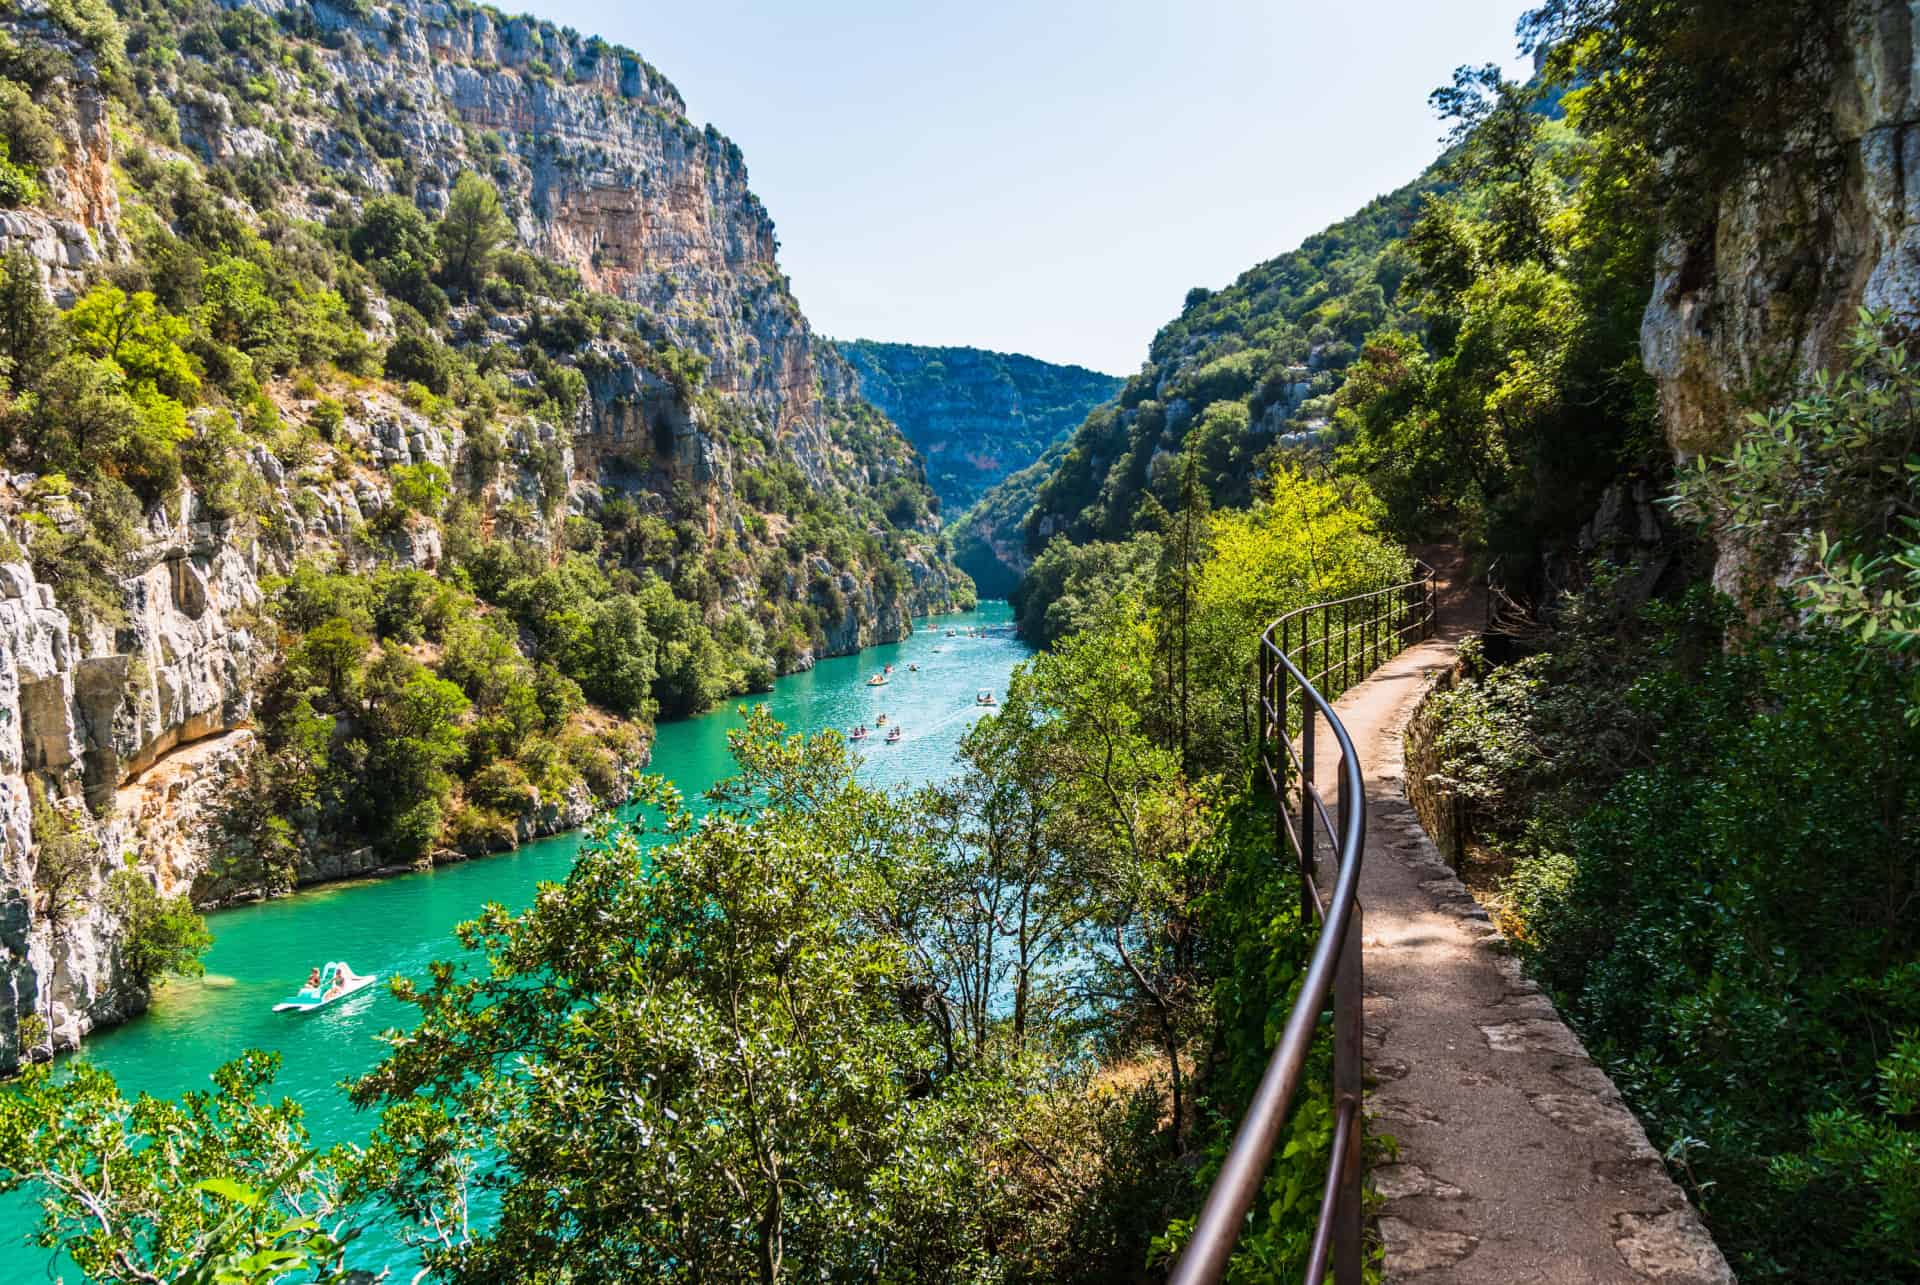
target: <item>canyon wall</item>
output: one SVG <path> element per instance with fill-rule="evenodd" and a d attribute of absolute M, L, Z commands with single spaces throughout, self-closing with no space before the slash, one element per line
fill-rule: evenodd
<path fill-rule="evenodd" d="M 1890 311 L 1897 323 L 1910 326 L 1920 314 L 1920 19 L 1909 5 L 1889 0 L 1847 0 L 1831 58 L 1827 108 L 1803 121 L 1774 156 L 1745 170 L 1721 195 L 1708 234 L 1664 247 L 1642 329 L 1643 360 L 1659 386 L 1665 433 L 1678 458 L 1725 451 L 1741 431 L 1743 413 L 1775 403 L 1818 371 L 1833 367 L 1862 308 Z M 1715 584 L 1738 597 L 1793 574 L 1724 531 L 1719 534 Z"/>
<path fill-rule="evenodd" d="M 42 0 L 24 0 L 0 20 L 6 38 L 52 53 L 56 72 L 36 96 L 61 138 L 40 199 L 0 212 L 0 252 L 24 251 L 39 267 L 49 298 L 62 305 L 135 262 L 125 155 L 212 172 L 280 174 L 271 202 L 223 197 L 251 223 L 340 220 L 380 194 L 400 194 L 435 215 L 462 171 L 480 172 L 498 187 L 521 246 L 578 274 L 580 298 L 600 291 L 626 301 L 655 350 L 693 353 L 705 364 L 695 388 L 668 378 L 646 354 L 597 341 L 557 360 L 583 373 L 587 393 L 571 423 L 518 416 L 501 425 L 498 469 L 475 495 L 489 528 L 508 509 L 531 513 L 529 539 L 563 550 L 568 520 L 623 500 L 647 514 L 697 518 L 705 539 L 748 552 L 703 610 L 752 610 L 770 591 L 784 518 L 758 510 L 742 489 L 749 473 L 787 467 L 850 513 L 926 487 L 920 459 L 892 425 L 862 402 L 853 368 L 813 334 L 778 265 L 773 221 L 750 189 L 741 151 L 717 131 L 692 124 L 673 85 L 635 54 L 536 20 L 418 0 L 380 6 L 226 0 L 211 10 L 225 46 L 185 29 L 175 75 L 135 102 L 108 46 L 80 40 Z M 90 498 L 60 477 L 0 473 L 0 1067 L 74 1045 L 89 1030 L 141 1010 L 148 994 L 127 969 L 109 882 L 127 867 L 158 891 L 220 901 L 259 890 L 208 876 L 225 835 L 216 815 L 255 752 L 256 703 L 286 644 L 268 606 L 271 582 L 305 560 L 356 573 L 387 565 L 437 571 L 447 556 L 433 522 L 379 520 L 394 502 L 395 470 L 429 463 L 464 478 L 472 444 L 461 420 L 419 408 L 395 385 L 362 382 L 329 440 L 295 462 L 255 445 L 248 460 L 265 497 L 247 522 L 215 519 L 189 487 L 141 516 L 135 552 L 114 576 L 112 601 L 80 610 L 33 570 L 34 540 L 78 525 Z M 779 663 L 792 668 L 911 633 L 913 618 L 970 601 L 971 587 L 936 548 L 938 520 L 924 503 L 908 523 L 870 526 L 867 552 L 793 560 L 776 589 L 820 613 L 816 634 Z M 524 360 L 539 324 L 567 301 L 537 297 L 522 307 L 457 307 L 450 322 L 466 351 Z M 381 872 L 375 852 L 304 833 L 300 882 Z M 514 822 L 518 840 L 580 824 L 596 804 L 584 795 L 531 807 Z M 281 414 L 307 420 L 318 410 L 313 390 L 282 384 L 266 389 Z M 398 333 L 386 301 L 373 297 L 368 339 L 382 343 Z M 219 58 L 222 77 L 184 75 L 199 60 Z"/>

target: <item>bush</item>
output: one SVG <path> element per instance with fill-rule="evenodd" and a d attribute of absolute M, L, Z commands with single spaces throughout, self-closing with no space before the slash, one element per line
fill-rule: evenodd
<path fill-rule="evenodd" d="M 1582 605 L 1548 654 L 1495 670 L 1444 700 L 1443 767 L 1514 868 L 1502 886 L 1506 914 L 1530 964 L 1677 1168 L 1743 1280 L 1902 1279 L 1917 1266 L 1911 1237 L 1888 1216 L 1914 1199 L 1914 1183 L 1896 1166 L 1841 1163 L 1910 1146 L 1900 1098 L 1875 1084 L 1882 1060 L 1920 1018 L 1920 867 L 1920 731 L 1904 717 L 1904 669 L 1838 632 L 1747 638 L 1737 652 L 1724 649 L 1726 606 L 1702 594 L 1625 619 Z"/>
<path fill-rule="evenodd" d="M 539 804 L 539 793 L 521 765 L 510 761 L 496 762 L 483 769 L 468 782 L 465 791 L 467 799 L 475 806 L 510 817 L 522 816 Z"/>
<path fill-rule="evenodd" d="M 509 850 L 518 843 L 518 833 L 514 821 L 507 816 L 468 804 L 456 809 L 448 825 L 448 840 L 454 848 L 470 856 L 477 856 Z"/>
<path fill-rule="evenodd" d="M 162 897 L 146 875 L 129 862 L 127 868 L 114 872 L 107 887 L 108 908 L 121 924 L 120 952 L 128 970 L 142 985 L 150 984 L 164 974 L 197 975 L 204 971 L 200 958 L 213 942 L 203 918 L 195 912 L 187 896 Z"/>

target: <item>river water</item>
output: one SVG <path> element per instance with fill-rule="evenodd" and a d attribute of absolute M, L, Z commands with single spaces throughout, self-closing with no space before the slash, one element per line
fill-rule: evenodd
<path fill-rule="evenodd" d="M 450 930 L 491 901 L 523 909 L 539 882 L 564 877 L 580 843 L 571 832 L 504 854 L 415 874 L 322 886 L 281 900 L 217 912 L 208 918 L 215 942 L 205 959 L 208 980 L 169 983 L 158 990 L 150 1012 L 127 1025 L 91 1037 L 77 1055 L 111 1071 L 124 1091 L 170 1097 L 209 1086 L 210 1071 L 249 1047 L 279 1051 L 284 1062 L 271 1094 L 299 1100 L 315 1145 L 364 1139 L 373 1121 L 349 1106 L 337 1085 L 369 1069 L 381 1055 L 377 1032 L 410 1022 L 412 1010 L 387 995 L 384 979 L 395 972 L 423 978 L 429 961 L 456 953 Z M 863 743 L 862 779 L 884 787 L 919 785 L 947 777 L 959 738 L 982 711 L 974 699 L 981 687 L 1003 697 L 1009 673 L 1028 651 L 1012 634 L 1007 604 L 994 600 L 973 613 L 932 619 L 908 640 L 821 662 L 811 671 L 781 679 L 762 700 L 791 730 L 809 732 L 872 723 L 881 711 L 905 730 L 904 740 L 888 746 L 877 732 Z M 699 792 L 731 773 L 725 733 L 742 722 L 731 705 L 724 711 L 657 727 L 651 770 L 672 780 L 697 810 Z M 296 990 L 312 966 L 343 959 L 357 972 L 378 972 L 382 984 L 310 1015 L 274 1014 L 270 1006 Z M 35 1211 L 16 1196 L 0 1205 L 0 1281 L 47 1279 L 48 1253 L 24 1244 Z M 379 1264 L 392 1243 L 377 1231 L 364 1238 L 351 1261 Z M 871 689 L 865 680 L 888 663 L 895 667 L 889 685 Z"/>

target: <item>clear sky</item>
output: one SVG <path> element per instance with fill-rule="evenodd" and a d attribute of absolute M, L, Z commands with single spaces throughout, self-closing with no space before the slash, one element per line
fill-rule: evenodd
<path fill-rule="evenodd" d="M 817 331 L 834 337 L 985 346 L 1127 374 L 1139 367 L 1155 329 L 1176 315 L 1188 287 L 1217 286 L 1416 175 L 1437 153 L 1441 128 L 1425 99 L 1459 64 L 1498 61 L 1520 71 L 1512 29 L 1527 0 L 1177 0 L 941 0 L 678 0 L 671 4 L 522 0 L 536 14 L 634 48 L 677 84 L 696 123 L 712 123 L 744 149 L 753 187 L 774 217 L 796 294 Z"/>

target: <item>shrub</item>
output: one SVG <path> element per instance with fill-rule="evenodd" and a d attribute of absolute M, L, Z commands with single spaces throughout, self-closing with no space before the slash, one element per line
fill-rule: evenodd
<path fill-rule="evenodd" d="M 109 909 L 121 923 L 120 953 L 129 971 L 143 986 L 168 973 L 196 975 L 204 971 L 199 958 L 213 942 L 209 930 L 186 896 L 162 897 L 146 875 L 129 863 L 127 867 L 112 874 L 107 891 Z"/>
<path fill-rule="evenodd" d="M 385 357 L 384 370 L 387 376 L 396 380 L 416 382 L 435 395 L 445 394 L 450 386 L 457 361 L 449 348 L 423 331 L 406 331 L 399 335 L 390 346 Z"/>
<path fill-rule="evenodd" d="M 1804 636 L 1749 636 L 1735 652 L 1723 647 L 1727 607 L 1698 592 L 1678 605 L 1653 604 L 1636 619 L 1578 604 L 1550 652 L 1477 678 L 1439 707 L 1451 725 L 1439 742 L 1448 779 L 1467 792 L 1512 871 L 1501 887 L 1513 933 L 1536 972 L 1688 1183 L 1743 1280 L 1895 1279 L 1914 1267 L 1911 1239 L 1873 1211 L 1902 1209 L 1904 1179 L 1884 1166 L 1847 1171 L 1840 1159 L 1903 1146 L 1899 1101 L 1876 1090 L 1876 1066 L 1920 1018 L 1913 981 L 1920 966 L 1920 731 L 1904 717 L 1904 670 L 1831 629 Z"/>

